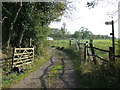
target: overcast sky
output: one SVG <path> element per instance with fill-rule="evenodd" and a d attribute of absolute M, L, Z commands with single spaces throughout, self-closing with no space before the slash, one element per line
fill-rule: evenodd
<path fill-rule="evenodd" d="M 74 2 L 73 3 L 69 4 L 77 9 L 72 11 L 71 10 L 72 14 L 69 13 L 62 16 L 62 20 L 59 22 L 52 22 L 49 26 L 52 28 L 61 28 L 64 21 L 66 23 L 66 27 L 67 31 L 72 32 L 70 33 L 74 33 L 74 32 L 79 30 L 81 26 L 82 27 L 89 28 L 87 29 L 95 34 L 106 35 L 110 35 L 111 31 L 112 33 L 112 29 L 111 25 L 105 25 L 106 20 L 107 21 L 111 21 L 113 19 L 111 18 L 112 16 L 114 21 L 118 20 L 118 13 L 116 12 L 117 13 L 113 12 L 118 10 L 118 0 L 103 0 L 102 2 L 102 0 L 98 2 L 97 6 L 94 6 L 96 7 L 90 9 L 87 7 L 86 6 L 87 1 L 92 1 L 90 0 L 70 0 Z M 118 22 L 115 22 L 115 36 L 118 37 Z M 112 14 L 111 13 L 115 15 L 108 15 L 106 14 L 110 14 L 108 13 Z M 108 1 L 110 1 L 113 3 L 108 3 Z M 66 15 L 70 17 L 65 17 Z"/>

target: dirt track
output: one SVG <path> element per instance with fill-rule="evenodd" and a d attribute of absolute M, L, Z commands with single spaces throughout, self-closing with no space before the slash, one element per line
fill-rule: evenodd
<path fill-rule="evenodd" d="M 15 85 L 10 88 L 76 88 L 76 72 L 74 71 L 72 62 L 68 56 L 63 52 L 59 50 L 55 49 L 50 49 L 51 55 L 51 57 L 49 61 L 47 62 L 36 71 L 31 73 L 31 75 L 18 83 Z M 48 80 L 47 76 L 49 73 L 50 69 L 54 66 L 59 63 L 60 62 L 61 62 L 63 66 L 63 69 L 59 71 L 59 75 L 53 77 Z"/>

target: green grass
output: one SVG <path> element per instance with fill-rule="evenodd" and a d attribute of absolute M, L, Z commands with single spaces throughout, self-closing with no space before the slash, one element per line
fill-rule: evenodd
<path fill-rule="evenodd" d="M 19 75 L 17 73 L 13 73 L 8 75 L 4 74 L 2 76 L 2 88 L 8 88 L 13 85 L 15 84 L 21 80 L 22 80 L 26 77 L 28 77 L 31 73 L 32 72 L 36 71 L 39 67 L 43 65 L 46 61 L 48 61 L 50 56 L 49 53 L 46 53 L 46 56 L 42 57 L 37 56 L 37 58 L 36 56 L 34 61 L 31 65 L 23 67 L 29 69 L 25 71 L 26 72 Z"/>
<path fill-rule="evenodd" d="M 59 61 L 56 65 L 55 63 L 55 67 L 54 65 L 51 69 L 49 69 L 48 73 L 45 78 L 46 80 L 47 88 L 50 88 L 51 83 L 53 85 L 57 82 L 55 82 L 58 77 L 60 77 L 62 69 L 63 69 L 63 66 L 61 61 Z"/>
<path fill-rule="evenodd" d="M 60 72 L 63 68 L 62 62 L 60 60 L 58 63 L 49 70 L 47 77 L 47 79 L 50 77 L 57 76 L 61 73 Z"/>
<path fill-rule="evenodd" d="M 62 70 L 63 66 L 60 64 L 59 64 L 55 66 L 51 69 L 54 70 Z"/>
<path fill-rule="evenodd" d="M 55 41 L 50 41 L 52 42 L 48 45 L 50 46 L 63 47 L 68 48 L 69 46 L 69 40 L 53 40 Z M 74 40 L 72 40 L 72 43 L 74 43 Z"/>
<path fill-rule="evenodd" d="M 102 49 L 107 49 L 108 51 L 109 47 L 112 47 L 112 40 L 110 39 L 96 39 L 94 40 L 93 41 L 93 45 L 94 47 L 98 47 Z M 58 46 L 63 47 L 61 46 L 65 47 L 69 47 L 69 40 L 53 40 L 55 41 L 50 41 L 52 42 L 48 45 L 51 46 Z M 84 40 L 80 40 L 80 43 L 82 43 L 86 41 L 90 42 L 89 41 L 91 40 L 86 39 Z M 118 46 L 118 40 L 115 40 L 115 44 L 117 48 Z M 75 41 L 73 39 L 72 41 L 72 45 L 74 45 Z"/>
<path fill-rule="evenodd" d="M 74 69 L 77 70 L 79 70 L 80 65 L 83 60 L 82 57 L 83 55 L 79 53 L 81 52 L 78 52 L 72 49 L 65 49 L 64 52 L 65 52 L 69 55 L 72 60 L 74 65 Z"/>

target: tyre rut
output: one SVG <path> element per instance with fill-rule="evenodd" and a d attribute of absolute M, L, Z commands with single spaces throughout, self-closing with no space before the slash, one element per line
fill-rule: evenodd
<path fill-rule="evenodd" d="M 50 52 L 52 52 L 50 60 L 47 62 L 41 67 L 36 71 L 35 72 L 31 72 L 33 73 L 28 77 L 21 81 L 15 85 L 10 88 L 76 88 L 76 73 L 74 69 L 73 70 L 73 66 L 72 62 L 68 56 L 63 52 L 59 50 L 52 48 L 54 49 L 50 49 Z M 50 77 L 50 81 L 46 79 L 48 78 L 47 77 L 49 73 L 49 72 L 53 67 L 59 63 L 61 62 L 62 68 L 63 69 L 59 70 L 59 75 L 52 77 Z"/>

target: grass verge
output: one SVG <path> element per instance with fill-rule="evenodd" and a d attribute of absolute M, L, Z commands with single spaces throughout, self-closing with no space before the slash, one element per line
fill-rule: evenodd
<path fill-rule="evenodd" d="M 94 65 L 92 61 L 84 61 L 82 57 L 83 57 L 82 52 L 78 52 L 73 49 L 65 49 L 64 51 L 69 55 L 73 62 L 75 70 L 79 71 L 78 72 L 78 83 L 77 81 L 78 85 L 77 85 L 78 87 L 76 88 L 119 88 L 120 86 L 120 76 L 119 78 L 120 72 L 120 61 L 117 61 L 111 64 L 110 64 Z"/>

